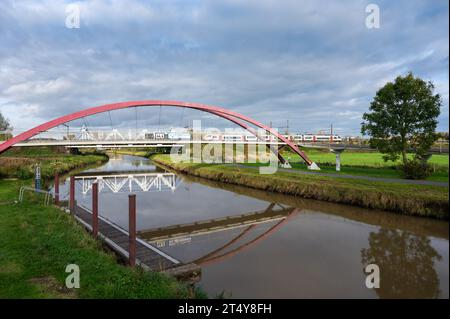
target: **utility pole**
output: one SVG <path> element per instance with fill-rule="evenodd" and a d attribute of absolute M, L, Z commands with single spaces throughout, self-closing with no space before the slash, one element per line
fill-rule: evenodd
<path fill-rule="evenodd" d="M 330 145 L 333 141 L 333 125 L 331 122 L 330 133 Z"/>

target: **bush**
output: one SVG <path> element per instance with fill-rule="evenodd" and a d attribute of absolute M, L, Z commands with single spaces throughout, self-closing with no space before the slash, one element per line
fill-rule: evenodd
<path fill-rule="evenodd" d="M 29 171 L 31 170 L 25 167 L 21 167 L 17 169 L 16 175 L 18 179 L 24 180 L 29 179 L 33 177 L 33 172 Z"/>
<path fill-rule="evenodd" d="M 400 168 L 402 172 L 403 177 L 407 179 L 424 179 L 428 177 L 432 174 L 432 167 L 425 161 L 420 160 L 416 158 L 415 158 L 411 160 L 407 160 L 407 164 L 400 165 Z"/>

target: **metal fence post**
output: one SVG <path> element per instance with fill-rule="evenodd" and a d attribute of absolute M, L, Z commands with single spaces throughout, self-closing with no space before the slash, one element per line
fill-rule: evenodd
<path fill-rule="evenodd" d="M 38 164 L 35 168 L 35 190 L 38 191 L 41 189 L 41 169 L 39 165 Z"/>
<path fill-rule="evenodd" d="M 55 201 L 55 205 L 59 205 L 59 177 L 58 173 L 56 173 L 54 179 L 54 189 Z"/>
<path fill-rule="evenodd" d="M 97 238 L 98 234 L 98 183 L 93 183 L 92 186 L 92 213 L 93 211 L 92 218 L 92 232 L 94 237 Z"/>
<path fill-rule="evenodd" d="M 135 266 L 136 262 L 136 195 L 134 194 L 130 194 L 129 197 L 129 265 L 131 266 Z"/>
<path fill-rule="evenodd" d="M 72 176 L 70 178 L 69 202 L 69 208 L 71 213 L 74 214 L 75 206 L 75 178 L 76 177 Z"/>

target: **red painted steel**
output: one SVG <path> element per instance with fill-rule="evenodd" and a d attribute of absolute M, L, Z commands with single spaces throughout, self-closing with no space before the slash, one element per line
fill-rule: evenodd
<path fill-rule="evenodd" d="M 98 183 L 93 183 L 92 186 L 92 213 L 93 211 L 92 218 L 92 232 L 94 237 L 97 238 L 98 234 Z"/>
<path fill-rule="evenodd" d="M 55 205 L 58 205 L 59 203 L 59 177 L 58 173 L 56 173 L 54 179 L 54 187 L 55 201 Z"/>
<path fill-rule="evenodd" d="M 135 266 L 136 262 L 136 195 L 134 194 L 130 194 L 129 197 L 129 265 L 131 266 Z"/>
<path fill-rule="evenodd" d="M 69 207 L 70 211 L 73 215 L 74 212 L 75 206 L 75 177 L 73 176 L 70 177 L 69 195 Z"/>
<path fill-rule="evenodd" d="M 261 128 L 273 135 L 286 144 L 296 153 L 309 165 L 313 164 L 306 154 L 299 149 L 296 145 L 280 134 L 271 128 L 257 121 L 243 115 L 239 113 L 215 106 L 211 106 L 202 104 L 176 101 L 154 100 L 144 100 L 142 101 L 134 101 L 109 104 L 90 108 L 54 119 L 29 130 L 16 136 L 0 145 L 0 154 L 7 150 L 15 144 L 28 139 L 38 134 L 53 128 L 59 125 L 85 117 L 104 112 L 128 108 L 144 106 L 170 106 L 194 109 L 211 113 L 228 120 L 232 120 L 229 118 L 236 118 Z M 237 124 L 234 120 L 233 122 Z"/>
<path fill-rule="evenodd" d="M 210 113 L 224 118 L 238 125 L 248 131 L 253 135 L 259 138 L 257 139 L 264 142 L 264 138 L 259 136 L 258 132 L 254 129 L 245 123 L 240 121 L 237 119 L 232 117 L 225 114 L 218 114 L 214 112 L 210 112 Z M 279 152 L 274 150 L 271 146 L 267 145 L 267 148 L 276 154 L 280 162 L 283 164 L 287 162 Z"/>
<path fill-rule="evenodd" d="M 197 264 L 204 266 L 213 263 L 226 259 L 250 247 L 263 240 L 275 232 L 279 229 L 299 211 L 299 208 L 294 208 L 286 217 L 267 230 L 262 234 L 253 239 L 249 242 L 242 245 L 232 250 L 217 256 L 212 256 L 222 250 L 222 248 L 217 249 L 212 253 L 193 262 Z M 242 238 L 240 234 L 236 239 Z M 228 246 L 226 244 L 224 247 Z M 232 242 L 235 243 L 236 241 Z"/>

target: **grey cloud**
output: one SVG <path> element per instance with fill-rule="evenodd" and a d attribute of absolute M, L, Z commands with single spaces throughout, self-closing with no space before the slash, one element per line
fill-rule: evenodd
<path fill-rule="evenodd" d="M 139 1 L 88 1 L 82 3 L 82 27 L 76 31 L 63 28 L 65 1 L 26 1 L 13 5 L 9 1 L 0 15 L 0 108 L 16 127 L 34 125 L 46 120 L 87 107 L 120 101 L 144 99 L 172 99 L 220 105 L 254 117 L 261 121 L 284 124 L 287 118 L 297 130 L 310 131 L 328 127 L 332 121 L 345 135 L 359 131 L 360 116 L 367 109 L 372 97 L 381 85 L 410 70 L 435 83 L 445 100 L 439 129 L 448 131 L 448 15 L 440 10 L 449 6 L 444 1 L 433 4 L 423 1 L 381 2 L 382 26 L 380 30 L 367 30 L 364 25 L 366 1 L 323 2 L 305 1 L 252 1 L 230 1 L 186 2 L 153 1 L 144 3 Z M 149 111 L 146 125 L 169 124 L 182 113 L 169 111 L 160 118 Z M 131 126 L 134 118 L 133 112 L 116 115 L 116 125 Z M 89 120 L 90 124 L 109 125 L 109 118 L 100 116 Z M 223 126 L 227 122 L 204 119 L 213 126 Z M 187 121 L 201 115 L 185 115 Z"/>

